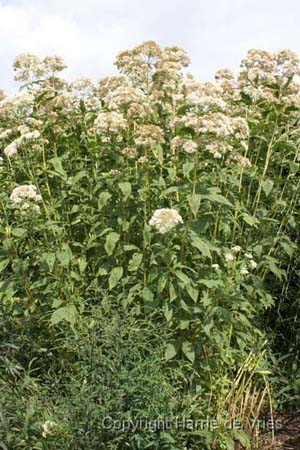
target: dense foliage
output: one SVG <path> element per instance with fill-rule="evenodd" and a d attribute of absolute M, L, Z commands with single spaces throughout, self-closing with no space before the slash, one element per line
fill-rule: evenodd
<path fill-rule="evenodd" d="M 215 82 L 198 83 L 186 70 L 190 58 L 178 47 L 161 48 L 153 42 L 146 42 L 132 50 L 119 53 L 116 63 L 121 75 L 102 79 L 97 85 L 84 78 L 71 83 L 59 76 L 65 65 L 59 56 L 40 59 L 30 53 L 18 56 L 14 64 L 15 78 L 23 83 L 19 94 L 0 98 L 0 137 L 3 154 L 0 170 L 1 239 L 0 274 L 1 367 L 0 372 L 0 447 L 4 449 L 153 449 L 177 450 L 253 448 L 257 430 L 248 424 L 272 409 L 299 403 L 299 283 L 300 83 L 300 58 L 291 51 L 272 53 L 252 49 L 243 61 L 237 77 L 228 68 L 217 72 Z M 177 417 L 195 421 L 216 420 L 215 427 L 173 426 L 169 429 L 120 429 L 106 424 L 126 420 L 130 422 L 164 420 Z M 241 422 L 241 427 L 227 426 L 234 420 Z"/>

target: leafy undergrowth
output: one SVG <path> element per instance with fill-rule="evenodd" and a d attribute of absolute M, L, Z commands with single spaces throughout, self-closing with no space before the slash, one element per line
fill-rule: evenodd
<path fill-rule="evenodd" d="M 0 95 L 0 139 L 3 152 L 0 169 L 1 240 L 0 275 L 1 366 L 0 371 L 0 446 L 5 450 L 70 449 L 102 450 L 140 449 L 175 450 L 259 448 L 259 422 L 277 409 L 299 406 L 299 287 L 300 87 L 296 79 L 300 74 L 300 59 L 291 50 L 272 53 L 252 49 L 242 62 L 238 75 L 225 68 L 217 72 L 215 82 L 200 83 L 185 71 L 190 59 L 180 47 L 160 47 L 153 42 L 146 42 L 133 49 L 120 53 L 115 61 L 121 75 L 102 79 L 97 85 L 85 78 L 69 83 L 60 76 L 65 64 L 58 56 L 41 59 L 31 54 L 20 55 L 14 62 L 15 77 L 23 86 L 16 96 Z"/>

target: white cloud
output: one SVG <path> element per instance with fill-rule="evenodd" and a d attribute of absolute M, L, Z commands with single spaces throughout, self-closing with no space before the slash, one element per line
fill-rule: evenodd
<path fill-rule="evenodd" d="M 6 1 L 0 0 L 0 59 L 2 76 L 0 85 L 9 90 L 13 89 L 13 73 L 11 67 L 14 57 L 21 52 L 32 52 L 42 56 L 49 54 L 58 54 L 63 56 L 69 68 L 65 75 L 72 78 L 83 75 L 96 79 L 115 72 L 113 62 L 118 51 L 131 47 L 144 40 L 153 39 L 162 45 L 181 45 L 190 53 L 193 62 L 191 70 L 201 79 L 211 78 L 217 68 L 227 66 L 236 68 L 239 62 L 249 48 L 258 47 L 272 50 L 286 47 L 300 51 L 300 31 L 296 20 L 300 12 L 300 3 L 296 0 L 287 0 L 285 8 L 281 0 L 169 0 L 12 0 Z"/>

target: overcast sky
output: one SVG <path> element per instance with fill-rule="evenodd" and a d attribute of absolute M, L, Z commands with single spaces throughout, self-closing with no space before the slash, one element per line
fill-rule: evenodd
<path fill-rule="evenodd" d="M 56 54 L 63 56 L 68 66 L 65 76 L 70 79 L 82 76 L 88 76 L 94 80 L 116 73 L 113 63 L 117 51 L 128 49 L 146 40 L 154 40 L 161 45 L 179 45 L 187 50 L 192 60 L 191 70 L 200 80 L 211 79 L 218 68 L 225 67 L 236 69 L 249 48 L 261 48 L 269 50 L 288 48 L 300 52 L 300 0 L 105 0 L 0 0 L 0 87 L 9 92 L 14 92 L 12 64 L 15 55 L 26 52 L 33 52 L 40 56 Z"/>

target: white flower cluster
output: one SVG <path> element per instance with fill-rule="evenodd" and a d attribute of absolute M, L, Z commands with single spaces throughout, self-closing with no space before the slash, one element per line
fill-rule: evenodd
<path fill-rule="evenodd" d="M 45 437 L 50 434 L 53 433 L 53 429 L 58 425 L 55 422 L 47 420 L 42 426 L 42 436 Z"/>
<path fill-rule="evenodd" d="M 17 131 L 21 132 L 21 136 L 13 141 L 4 148 L 3 153 L 7 158 L 10 158 L 16 155 L 17 155 L 19 147 L 25 142 L 28 141 L 38 140 L 41 136 L 40 132 L 37 130 L 30 131 L 28 127 L 25 125 L 23 126 L 18 127 Z"/>
<path fill-rule="evenodd" d="M 21 185 L 14 188 L 10 196 L 10 199 L 14 206 L 19 209 L 22 213 L 29 211 L 39 212 L 40 210 L 39 206 L 36 203 L 40 202 L 42 199 L 41 195 L 37 194 L 37 190 L 36 186 L 32 185 Z"/>
<path fill-rule="evenodd" d="M 149 109 L 146 102 L 146 97 L 142 90 L 124 83 L 124 85 L 118 86 L 115 90 L 109 91 L 103 99 L 108 108 L 114 110 L 121 110 L 126 116 L 131 117 L 142 117 L 146 115 Z"/>
<path fill-rule="evenodd" d="M 183 219 L 177 210 L 168 208 L 161 208 L 163 209 L 158 209 L 154 212 L 152 217 L 149 222 L 149 225 L 156 228 L 159 233 L 164 234 L 171 230 L 173 228 L 177 226 L 178 224 L 183 223 Z"/>
<path fill-rule="evenodd" d="M 121 152 L 123 155 L 129 159 L 135 159 L 137 157 L 138 153 L 136 149 L 137 148 L 131 147 L 125 147 Z"/>
<path fill-rule="evenodd" d="M 137 130 L 135 140 L 136 145 L 151 146 L 151 145 L 160 144 L 164 143 L 164 135 L 163 131 L 159 126 L 153 125 L 141 125 L 136 128 L 138 129 Z"/>
<path fill-rule="evenodd" d="M 48 56 L 42 60 L 35 55 L 30 53 L 18 55 L 15 60 L 13 66 L 15 73 L 15 79 L 19 81 L 30 81 L 44 77 L 53 75 L 55 72 L 59 72 L 66 68 L 62 58 L 59 56 Z"/>
<path fill-rule="evenodd" d="M 224 155 L 228 152 L 232 151 L 233 147 L 230 145 L 226 143 L 217 141 L 213 141 L 208 144 L 205 147 L 208 152 L 212 154 L 215 159 L 221 159 L 223 155 Z"/>
<path fill-rule="evenodd" d="M 12 129 L 7 129 L 0 132 L 0 140 L 4 140 L 12 134 L 13 134 L 14 130 Z"/>
<path fill-rule="evenodd" d="M 242 155 L 236 154 L 234 155 L 230 155 L 228 160 L 231 161 L 232 161 L 239 165 L 240 167 L 245 168 L 250 168 L 252 165 L 250 160 L 246 157 Z"/>
<path fill-rule="evenodd" d="M 257 264 L 253 257 L 252 253 L 243 252 L 242 246 L 236 245 L 232 247 L 230 251 L 225 252 L 224 256 L 226 263 L 230 264 L 237 259 L 237 255 L 240 254 L 240 258 L 242 257 L 246 258 L 246 264 L 244 260 L 240 269 L 240 271 L 239 269 L 241 275 L 245 275 L 249 274 L 249 270 L 254 270 L 257 266 Z"/>
<path fill-rule="evenodd" d="M 220 110 L 221 111 L 225 111 L 227 108 L 227 104 L 222 97 L 222 89 L 214 83 L 208 82 L 203 83 L 198 83 L 194 86 L 192 91 L 187 94 L 186 99 L 186 103 L 197 107 L 201 112 L 206 113 Z"/>
<path fill-rule="evenodd" d="M 170 142 L 172 151 L 173 150 L 180 150 L 180 149 L 189 154 L 194 153 L 197 151 L 198 146 L 196 142 L 190 139 L 185 139 L 179 136 L 175 136 Z"/>
<path fill-rule="evenodd" d="M 242 61 L 241 65 L 241 69 L 238 82 L 240 90 L 251 97 L 252 101 L 255 102 L 262 100 L 274 103 L 280 103 L 283 101 L 289 105 L 300 106 L 300 88 L 299 84 L 295 82 L 295 78 L 300 76 L 300 60 L 299 55 L 289 50 L 281 50 L 275 53 L 272 53 L 256 49 L 252 49 Z M 283 87 L 278 97 L 271 85 L 278 85 Z"/>
<path fill-rule="evenodd" d="M 127 122 L 122 114 L 113 111 L 111 112 L 100 112 L 96 118 L 94 125 L 94 128 L 97 134 L 112 134 L 116 135 L 124 131 L 127 127 Z"/>
<path fill-rule="evenodd" d="M 199 131 L 201 133 L 210 133 L 214 134 L 218 137 L 226 137 L 234 134 L 234 131 L 232 119 L 226 115 L 222 113 L 211 113 L 213 114 L 205 115 L 201 120 L 201 125 Z"/>

